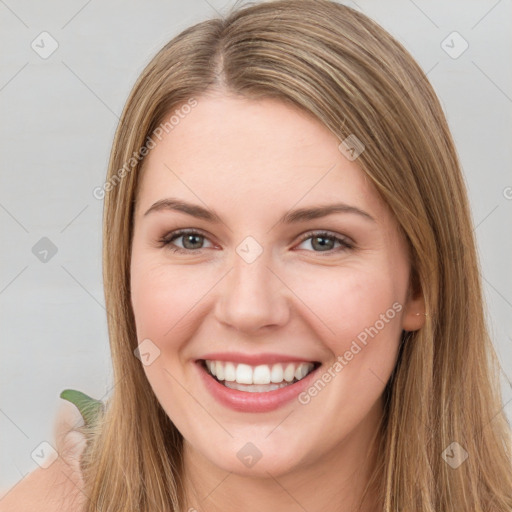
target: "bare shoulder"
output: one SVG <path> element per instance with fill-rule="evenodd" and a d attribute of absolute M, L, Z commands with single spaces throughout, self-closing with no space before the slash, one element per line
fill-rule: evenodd
<path fill-rule="evenodd" d="M 81 512 L 85 510 L 86 499 L 83 490 L 83 481 L 69 465 L 58 459 L 47 469 L 38 468 L 27 475 L 11 488 L 0 493 L 0 512 L 32 512 L 36 510 L 40 512 Z"/>
<path fill-rule="evenodd" d="M 80 461 L 85 445 L 85 437 L 76 429 L 82 418 L 76 407 L 68 402 L 62 400 L 54 424 L 54 443 L 58 457 L 45 468 L 39 467 L 28 474 L 12 487 L 0 493 L 0 512 L 32 512 L 36 510 L 40 512 L 81 512 L 85 511 L 87 500 L 84 490 L 84 484 L 80 465 Z"/>

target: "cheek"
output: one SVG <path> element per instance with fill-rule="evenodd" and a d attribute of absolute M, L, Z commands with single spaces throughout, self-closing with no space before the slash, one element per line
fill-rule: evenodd
<path fill-rule="evenodd" d="M 209 291 L 218 279 L 218 272 L 214 269 L 201 268 L 195 265 L 179 265 L 166 263 L 161 256 L 140 254 L 134 253 L 132 257 L 131 278 L 131 300 L 135 319 L 138 341 L 149 338 L 164 351 L 172 352 L 179 349 L 180 340 L 186 339 L 196 327 Z"/>
<path fill-rule="evenodd" d="M 330 418 L 332 431 L 347 432 L 351 425 L 355 427 L 374 407 L 378 409 L 378 402 L 396 364 L 401 333 L 401 319 L 404 301 L 400 294 L 402 283 L 395 281 L 399 276 L 383 271 L 350 268 L 345 269 L 334 279 L 332 272 L 329 280 L 324 281 L 329 284 L 321 291 L 312 279 L 306 282 L 304 292 L 313 299 L 308 305 L 321 319 L 309 317 L 316 327 L 317 333 L 324 333 L 320 338 L 325 347 L 331 352 L 332 359 L 326 362 L 324 369 L 305 391 L 299 397 L 299 402 L 311 409 L 311 429 L 320 429 L 313 418 L 326 411 L 344 411 Z"/>
<path fill-rule="evenodd" d="M 402 285 L 396 282 L 397 276 L 390 272 L 383 271 L 377 268 L 344 268 L 337 272 L 332 268 L 326 270 L 323 277 L 320 272 L 305 279 L 296 280 L 297 289 L 300 289 L 300 296 L 308 299 L 303 301 L 310 311 L 307 315 L 316 326 L 315 330 L 324 334 L 321 340 L 333 354 L 333 357 L 345 354 L 348 350 L 358 354 L 358 359 L 362 361 L 367 358 L 393 357 L 394 350 L 398 345 L 401 329 L 401 312 L 403 308 Z M 370 343 L 374 345 L 369 351 Z M 378 339 L 379 343 L 371 342 Z M 353 357 L 347 353 L 348 358 Z"/>
<path fill-rule="evenodd" d="M 138 339 L 147 338 L 153 339 L 161 337 L 164 333 L 164 329 L 168 323 L 169 316 L 174 312 L 179 304 L 170 291 L 172 290 L 169 276 L 155 268 L 151 268 L 145 260 L 135 258 L 132 264 L 131 287 L 131 299 L 136 323 Z"/>
<path fill-rule="evenodd" d="M 166 412 L 173 420 L 184 421 L 183 411 L 190 406 L 190 398 L 179 383 L 184 377 L 182 365 L 185 357 L 183 350 L 187 341 L 193 334 L 198 322 L 197 314 L 200 309 L 201 299 L 208 290 L 208 277 L 199 273 L 198 268 L 167 264 L 159 257 L 134 251 L 132 255 L 131 276 L 131 301 L 135 319 L 138 343 L 149 338 L 152 344 L 146 344 L 154 360 L 143 366 L 146 376 L 156 396 Z"/>

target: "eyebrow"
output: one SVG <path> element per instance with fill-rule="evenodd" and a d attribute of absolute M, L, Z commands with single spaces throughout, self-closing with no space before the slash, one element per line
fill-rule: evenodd
<path fill-rule="evenodd" d="M 369 221 L 376 222 L 372 216 L 363 210 L 353 206 L 343 203 L 336 203 L 292 210 L 286 213 L 280 218 L 276 224 L 291 224 L 321 218 L 336 213 L 343 213 L 356 214 Z M 167 210 L 182 212 L 197 218 L 206 220 L 215 223 L 222 223 L 220 216 L 212 210 L 174 198 L 165 198 L 154 203 L 144 214 L 145 217 L 152 212 Z"/>

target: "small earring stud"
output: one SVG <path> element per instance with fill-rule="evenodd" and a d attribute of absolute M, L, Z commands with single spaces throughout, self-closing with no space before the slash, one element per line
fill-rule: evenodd
<path fill-rule="evenodd" d="M 428 316 L 428 314 L 426 313 L 416 313 L 416 316 L 420 316 L 418 315 L 423 314 L 424 316 Z"/>

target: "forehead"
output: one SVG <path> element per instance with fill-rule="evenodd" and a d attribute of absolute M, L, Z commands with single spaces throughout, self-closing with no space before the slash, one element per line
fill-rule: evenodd
<path fill-rule="evenodd" d="M 223 94 L 212 95 L 196 98 L 196 106 L 173 118 L 179 121 L 156 141 L 156 145 L 145 158 L 137 202 L 138 209 L 146 208 L 167 194 L 222 206 L 226 201 L 254 206 L 253 213 L 271 208 L 279 202 L 289 207 L 299 202 L 321 202 L 341 200 L 357 202 L 359 206 L 376 209 L 383 208 L 375 191 L 355 161 L 350 161 L 338 148 L 340 140 L 319 121 L 299 108 L 276 99 L 250 100 Z M 166 118 L 176 112 L 177 106 Z"/>

